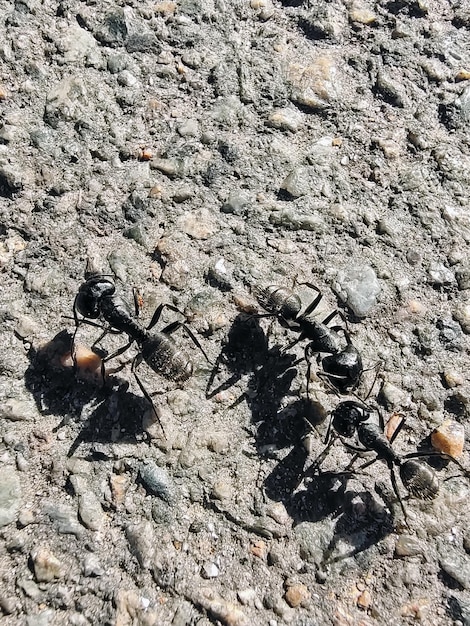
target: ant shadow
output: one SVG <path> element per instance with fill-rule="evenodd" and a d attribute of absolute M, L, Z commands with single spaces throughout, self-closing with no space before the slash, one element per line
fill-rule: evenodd
<path fill-rule="evenodd" d="M 230 329 L 207 386 L 206 397 L 210 398 L 240 382 L 242 378 L 247 377 L 246 389 L 230 408 L 245 400 L 251 414 L 250 432 L 254 436 L 258 457 L 267 461 L 277 460 L 276 466 L 262 480 L 264 495 L 271 500 L 283 503 L 295 526 L 303 522 L 318 522 L 328 517 L 336 520 L 333 536 L 324 554 L 327 561 L 333 563 L 335 548 L 342 539 L 352 544 L 351 553 L 345 556 L 352 556 L 374 545 L 393 530 L 394 517 L 384 507 L 377 516 L 376 507 L 371 506 L 372 496 L 368 491 L 348 490 L 348 482 L 353 474 L 341 472 L 323 472 L 311 478 L 306 487 L 299 489 L 304 478 L 308 455 L 303 439 L 311 431 L 312 405 L 307 399 L 300 398 L 291 390 L 292 384 L 297 375 L 297 356 L 282 351 L 280 346 L 269 347 L 268 337 L 260 325 L 258 318 L 240 314 L 235 319 Z M 229 377 L 216 387 L 212 388 L 222 363 Z M 284 407 L 284 400 L 288 395 L 297 396 L 293 402 Z M 357 500 L 364 502 L 363 506 L 356 507 Z M 286 455 L 282 452 L 290 448 Z"/>
<path fill-rule="evenodd" d="M 41 414 L 62 416 L 62 421 L 54 428 L 54 432 L 71 423 L 80 423 L 80 431 L 69 450 L 67 456 L 72 456 L 83 442 L 101 443 L 121 442 L 136 443 L 143 439 L 142 416 L 148 408 L 148 403 L 144 398 L 127 390 L 128 383 L 112 375 L 107 376 L 104 385 L 100 372 L 94 377 L 77 377 L 73 367 L 64 363 L 71 360 L 72 334 L 68 330 L 62 330 L 52 340 L 38 350 L 31 348 L 28 355 L 30 362 L 24 376 L 25 386 L 32 395 Z"/>

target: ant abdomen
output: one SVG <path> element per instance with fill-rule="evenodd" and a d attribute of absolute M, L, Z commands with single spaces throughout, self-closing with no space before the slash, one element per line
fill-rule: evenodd
<path fill-rule="evenodd" d="M 193 364 L 191 360 L 185 352 L 177 348 L 173 340 L 166 335 L 162 333 L 157 332 L 143 342 L 141 346 L 143 359 L 151 369 L 163 376 L 168 380 L 179 382 L 183 382 L 187 380 L 192 376 L 193 370 Z"/>
<path fill-rule="evenodd" d="M 405 487 L 411 495 L 424 500 L 429 500 L 434 498 L 437 494 L 439 490 L 439 486 L 437 477 L 434 471 L 429 465 L 413 459 L 408 459 L 401 464 L 399 469 L 402 482 Z"/>
<path fill-rule="evenodd" d="M 274 285 L 270 285 L 261 290 L 257 295 L 257 299 L 260 305 L 268 312 L 282 317 L 287 320 L 295 320 L 299 314 L 302 306 L 301 298 L 290 289 L 286 287 Z"/>

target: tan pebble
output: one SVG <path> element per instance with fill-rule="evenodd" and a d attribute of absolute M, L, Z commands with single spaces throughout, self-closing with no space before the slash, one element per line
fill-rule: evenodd
<path fill-rule="evenodd" d="M 457 372 L 453 370 L 447 370 L 443 372 L 443 377 L 447 387 L 452 388 L 462 385 L 464 381 L 463 377 Z"/>
<path fill-rule="evenodd" d="M 385 428 L 385 434 L 388 440 L 390 440 L 404 419 L 404 417 L 401 413 L 397 412 L 393 412 L 388 421 Z"/>
<path fill-rule="evenodd" d="M 267 0 L 251 0 L 250 3 L 250 7 L 254 9 L 259 9 L 264 8 L 266 7 L 268 3 Z"/>
<path fill-rule="evenodd" d="M 124 475 L 116 475 L 114 474 L 110 476 L 110 484 L 113 501 L 115 505 L 119 505 L 124 501 L 127 489 L 129 485 L 129 479 Z"/>
<path fill-rule="evenodd" d="M 339 147 L 341 147 L 343 143 L 343 139 L 340 137 L 334 137 L 332 141 L 332 146 Z"/>
<path fill-rule="evenodd" d="M 466 70 L 460 70 L 457 74 L 455 78 L 456 81 L 460 81 L 469 80 L 470 78 L 470 71 Z"/>
<path fill-rule="evenodd" d="M 5 89 L 0 84 L 0 100 L 5 100 L 7 97 L 7 93 Z"/>
<path fill-rule="evenodd" d="M 260 540 L 258 541 L 257 541 L 253 544 L 252 545 L 250 549 L 253 555 L 259 558 L 263 558 L 266 556 L 267 550 L 267 546 L 265 542 L 261 540 Z"/>
<path fill-rule="evenodd" d="M 241 311 L 248 314 L 257 314 L 258 310 L 253 300 L 247 297 L 242 294 L 233 294 L 233 301 L 236 307 Z"/>
<path fill-rule="evenodd" d="M 159 199 L 162 197 L 163 189 L 161 185 L 155 185 L 150 189 L 149 193 L 149 197 L 157 199 Z"/>
<path fill-rule="evenodd" d="M 188 593 L 191 600 L 194 604 L 202 606 L 205 609 L 216 619 L 220 621 L 226 626 L 247 626 L 252 623 L 238 607 L 233 603 L 227 601 L 211 589 L 204 589 L 190 590 Z"/>
<path fill-rule="evenodd" d="M 212 490 L 212 497 L 218 500 L 229 500 L 232 495 L 232 489 L 230 484 L 226 481 L 221 480 L 214 483 Z"/>
<path fill-rule="evenodd" d="M 31 553 L 31 558 L 33 563 L 35 576 L 38 582 L 48 582 L 61 576 L 61 563 L 52 553 L 48 548 L 38 548 Z"/>
<path fill-rule="evenodd" d="M 408 304 L 408 308 L 411 314 L 416 315 L 421 315 L 426 312 L 426 307 L 420 302 L 416 300 L 410 300 Z"/>
<path fill-rule="evenodd" d="M 429 610 L 430 606 L 430 600 L 425 598 L 415 600 L 403 605 L 400 610 L 400 614 L 404 617 L 410 617 L 419 620 L 423 619 L 426 615 Z"/>
<path fill-rule="evenodd" d="M 368 609 L 372 601 L 372 597 L 370 592 L 366 589 L 362 591 L 357 599 L 357 603 L 358 607 L 365 610 Z"/>
<path fill-rule="evenodd" d="M 288 588 L 284 596 L 287 603 L 293 608 L 300 606 L 304 606 L 310 601 L 311 595 L 307 587 L 303 584 L 299 583 L 293 585 Z"/>
<path fill-rule="evenodd" d="M 75 359 L 77 370 L 77 377 L 84 379 L 95 379 L 101 376 L 101 370 L 102 360 L 98 355 L 88 348 L 80 345 L 75 345 Z M 60 358 L 61 365 L 65 368 L 70 368 L 74 366 L 74 364 L 71 352 L 67 352 Z"/>
<path fill-rule="evenodd" d="M 218 228 L 212 217 L 210 212 L 206 209 L 203 208 L 197 211 L 185 213 L 178 221 L 178 223 L 182 230 L 191 237 L 195 239 L 202 240 L 207 239 L 214 235 Z"/>
<path fill-rule="evenodd" d="M 154 8 L 155 12 L 165 16 L 169 16 L 174 14 L 177 6 L 176 2 L 172 1 L 163 1 L 157 3 Z"/>
<path fill-rule="evenodd" d="M 380 139 L 378 142 L 379 147 L 381 148 L 383 152 L 385 157 L 390 160 L 398 158 L 401 154 L 401 149 L 398 143 L 390 139 Z"/>
<path fill-rule="evenodd" d="M 376 20 L 376 15 L 369 9 L 361 3 L 355 2 L 352 7 L 349 14 L 350 21 L 366 25 L 373 24 Z"/>
<path fill-rule="evenodd" d="M 147 147 L 143 147 L 139 149 L 138 154 L 138 159 L 141 161 L 148 161 L 152 159 L 153 157 L 153 153 L 151 149 Z"/>
<path fill-rule="evenodd" d="M 463 425 L 454 420 L 448 419 L 443 422 L 431 435 L 431 442 L 434 448 L 438 451 L 456 458 L 462 456 L 465 438 L 465 431 Z"/>

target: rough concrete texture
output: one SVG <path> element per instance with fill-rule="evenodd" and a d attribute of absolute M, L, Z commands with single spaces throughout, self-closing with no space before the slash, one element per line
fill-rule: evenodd
<path fill-rule="evenodd" d="M 103 625 L 309 625 L 470 624 L 469 478 L 463 468 L 441 458 L 418 459 L 418 470 L 428 472 L 409 498 L 398 469 L 404 455 L 431 448 L 430 434 L 445 421 L 462 467 L 469 468 L 470 194 L 470 10 L 467 0 L 127 0 L 0 0 L 0 336 L 0 623 L 10 626 Z M 99 359 L 126 345 L 128 337 L 81 322 L 74 340 L 81 367 L 73 368 L 73 302 L 87 270 L 107 274 L 124 300 L 139 296 L 141 328 L 148 325 L 159 303 L 169 304 L 150 333 L 174 330 L 172 352 L 194 362 L 193 375 L 181 384 L 165 378 L 142 362 L 137 376 L 156 406 L 156 416 L 133 374 L 142 347 L 136 344 L 106 363 L 104 382 Z M 304 337 L 283 319 L 253 316 L 265 312 L 257 300 L 269 284 L 293 289 L 306 308 L 320 290 L 323 296 L 313 313 L 318 322 L 339 311 L 330 322 L 342 350 L 349 339 L 362 356 L 364 371 L 354 396 L 338 393 L 324 375 L 326 355 L 311 350 L 308 396 Z M 345 400 L 368 403 L 371 422 L 394 420 L 387 428 L 389 437 L 403 416 L 406 421 L 395 441 L 394 474 L 382 459 L 358 472 L 346 472 L 358 445 L 357 437 L 334 441 L 318 472 L 312 464 L 322 451 L 332 411 Z M 432 501 L 420 498 L 429 483 L 433 465 L 440 491 Z M 404 506 L 402 510 L 393 487 L 393 475 Z"/>

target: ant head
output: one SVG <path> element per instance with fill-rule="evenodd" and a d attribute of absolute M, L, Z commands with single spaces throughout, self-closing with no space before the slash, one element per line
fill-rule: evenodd
<path fill-rule="evenodd" d="M 115 285 L 111 277 L 103 275 L 95 275 L 90 278 L 80 286 L 78 293 L 75 300 L 75 310 L 87 318 L 95 319 L 99 317 L 100 311 L 100 305 L 102 298 L 111 295 L 115 292 Z"/>
<path fill-rule="evenodd" d="M 412 495 L 421 499 L 432 499 L 437 495 L 439 488 L 437 477 L 433 469 L 428 464 L 412 459 L 408 459 L 400 465 L 400 477 L 404 486 Z"/>
<path fill-rule="evenodd" d="M 352 437 L 355 433 L 359 424 L 370 418 L 371 410 L 367 405 L 354 401 L 349 400 L 340 403 L 332 413 L 332 422 L 334 430 L 340 435 L 347 437 Z"/>

